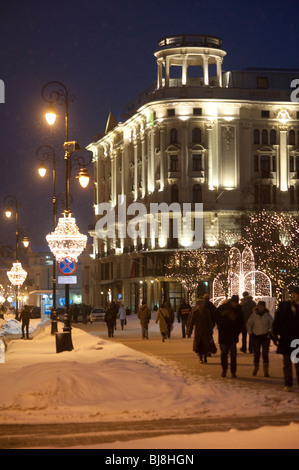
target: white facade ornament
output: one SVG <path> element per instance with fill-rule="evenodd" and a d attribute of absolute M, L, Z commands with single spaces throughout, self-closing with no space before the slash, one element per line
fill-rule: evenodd
<path fill-rule="evenodd" d="M 289 111 L 284 107 L 277 112 L 276 117 L 280 122 L 284 124 L 288 122 L 291 118 Z"/>
<path fill-rule="evenodd" d="M 233 132 L 234 128 L 233 127 L 225 126 L 227 127 L 223 127 L 223 138 L 226 145 L 227 149 L 229 149 L 232 141 L 234 137 L 234 133 Z"/>

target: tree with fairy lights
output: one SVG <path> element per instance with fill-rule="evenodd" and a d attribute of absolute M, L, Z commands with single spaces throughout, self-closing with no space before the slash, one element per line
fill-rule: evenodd
<path fill-rule="evenodd" d="M 187 290 L 189 297 L 193 294 L 201 280 L 208 278 L 213 278 L 220 274 L 228 274 L 228 255 L 230 247 L 225 240 L 229 240 L 228 236 L 223 234 L 223 236 L 220 236 L 217 244 L 213 248 L 204 246 L 197 250 L 176 251 L 171 258 L 166 268 L 166 276 L 177 280 Z"/>
<path fill-rule="evenodd" d="M 299 222 L 291 215 L 286 213 L 270 212 L 263 209 L 261 212 L 250 215 L 248 223 L 244 228 L 245 235 L 243 241 L 252 247 L 258 269 L 262 270 L 271 278 L 276 290 L 276 295 L 281 294 L 285 288 L 293 284 L 298 280 L 299 264 Z"/>

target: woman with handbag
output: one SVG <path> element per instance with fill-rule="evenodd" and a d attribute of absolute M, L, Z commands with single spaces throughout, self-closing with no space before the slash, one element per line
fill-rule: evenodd
<path fill-rule="evenodd" d="M 193 345 L 193 350 L 199 357 L 201 363 L 207 363 L 207 359 L 208 353 L 214 353 L 218 350 L 215 350 L 215 345 L 213 339 L 213 323 L 211 317 L 210 311 L 204 304 L 204 299 L 198 299 L 195 307 L 192 311 L 190 320 L 188 326 L 188 337 L 191 337 L 193 331 L 193 327 L 195 327 L 195 331 Z"/>
<path fill-rule="evenodd" d="M 170 319 L 170 314 L 168 308 L 165 308 L 163 303 L 157 312 L 156 323 L 160 322 L 159 323 L 159 326 L 162 337 L 162 342 L 164 342 L 168 335 Z"/>

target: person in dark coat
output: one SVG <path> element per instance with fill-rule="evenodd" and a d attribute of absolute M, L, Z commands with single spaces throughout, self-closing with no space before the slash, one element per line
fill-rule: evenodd
<path fill-rule="evenodd" d="M 170 319 L 170 316 L 169 309 L 165 307 L 164 303 L 163 302 L 161 306 L 158 310 L 156 318 L 156 323 L 159 323 L 159 326 L 162 338 L 162 342 L 164 342 L 168 335 L 168 327 Z"/>
<path fill-rule="evenodd" d="M 113 337 L 114 336 L 114 332 L 116 320 L 116 316 L 117 314 L 113 305 L 110 304 L 110 305 L 105 315 L 105 320 L 108 330 L 108 335 L 109 337 Z"/>
<path fill-rule="evenodd" d="M 196 304 L 195 308 L 192 310 L 189 323 L 188 324 L 188 337 L 191 337 L 194 326 L 195 330 L 193 345 L 193 350 L 199 357 L 201 363 L 207 363 L 207 357 L 211 350 L 210 346 L 213 333 L 213 325 L 210 312 L 205 303 L 203 299 L 199 299 Z"/>
<path fill-rule="evenodd" d="M 216 318 L 216 322 L 218 329 L 219 339 L 218 341 L 220 346 L 221 354 L 222 377 L 226 377 L 228 366 L 228 355 L 230 352 L 230 368 L 232 377 L 236 377 L 237 363 L 237 350 L 236 346 L 238 342 L 239 335 L 244 327 L 244 323 L 242 311 L 239 301 L 239 296 L 234 294 L 230 300 L 220 305 L 215 312 Z"/>
<path fill-rule="evenodd" d="M 169 301 L 165 301 L 164 304 L 164 308 L 167 308 L 169 312 L 169 318 L 167 328 L 167 335 L 169 339 L 171 336 L 171 332 L 173 328 L 174 318 L 174 312 Z"/>
<path fill-rule="evenodd" d="M 253 353 L 253 348 L 251 335 L 248 332 L 246 326 L 247 322 L 253 311 L 253 310 L 256 306 L 256 304 L 253 299 L 246 290 L 244 293 L 243 291 L 243 297 L 241 300 L 240 304 L 242 309 L 244 322 L 244 327 L 242 331 L 242 346 L 240 350 L 245 353 L 247 352 L 247 334 L 248 336 L 248 347 L 249 353 Z"/>
<path fill-rule="evenodd" d="M 206 308 L 210 311 L 211 320 L 213 324 L 213 328 L 214 327 L 216 322 L 215 323 L 215 318 L 216 306 L 211 302 L 208 294 L 204 294 L 203 297 L 204 304 Z"/>
<path fill-rule="evenodd" d="M 182 300 L 182 302 L 178 310 L 177 315 L 178 322 L 181 323 L 182 327 L 182 337 L 185 338 L 186 336 L 187 325 L 190 313 L 191 313 L 191 306 L 184 301 L 186 300 Z"/>
<path fill-rule="evenodd" d="M 139 307 L 137 315 L 140 321 L 141 329 L 142 339 L 148 339 L 148 327 L 151 317 L 151 312 L 145 301 L 142 301 L 142 305 Z"/>
<path fill-rule="evenodd" d="M 292 355 L 294 348 L 290 345 L 294 339 L 299 339 L 299 287 L 297 287 L 292 289 L 291 294 L 291 301 L 284 301 L 280 303 L 276 312 L 272 328 L 273 334 L 278 340 L 277 353 L 283 355 L 283 370 L 285 387 L 284 391 L 291 391 L 293 383 L 292 360 Z M 294 361 L 298 386 L 299 384 L 299 362 Z"/>
<path fill-rule="evenodd" d="M 20 317 L 20 320 L 22 324 L 22 339 L 24 339 L 25 337 L 25 328 L 26 330 L 26 337 L 28 340 L 29 338 L 29 332 L 30 314 L 30 310 L 28 306 L 26 304 L 22 310 Z"/>

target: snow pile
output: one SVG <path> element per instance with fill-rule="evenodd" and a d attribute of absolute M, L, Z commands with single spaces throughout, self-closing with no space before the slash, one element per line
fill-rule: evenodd
<path fill-rule="evenodd" d="M 50 325 L 46 325 L 38 335 L 31 340 L 10 340 L 5 357 L 5 364 L 0 364 L 0 401 L 1 423 L 88 422 L 102 420 L 110 421 L 143 420 L 165 418 L 245 416 L 252 416 L 271 413 L 274 405 L 281 413 L 297 411 L 299 403 L 299 395 L 273 391 L 266 394 L 264 390 L 241 387 L 233 383 L 199 377 L 186 379 L 179 371 L 155 358 L 137 352 L 119 343 L 113 343 L 75 328 L 72 331 L 75 350 L 56 353 L 55 337 L 50 335 Z"/>
<path fill-rule="evenodd" d="M 9 314 L 5 314 L 4 319 L 0 319 L 0 337 L 4 335 L 21 335 L 22 333 L 22 326 L 21 322 L 15 319 L 15 315 Z M 41 323 L 41 319 L 32 319 L 31 321 L 30 319 L 29 330 L 29 334 L 32 334 Z"/>

